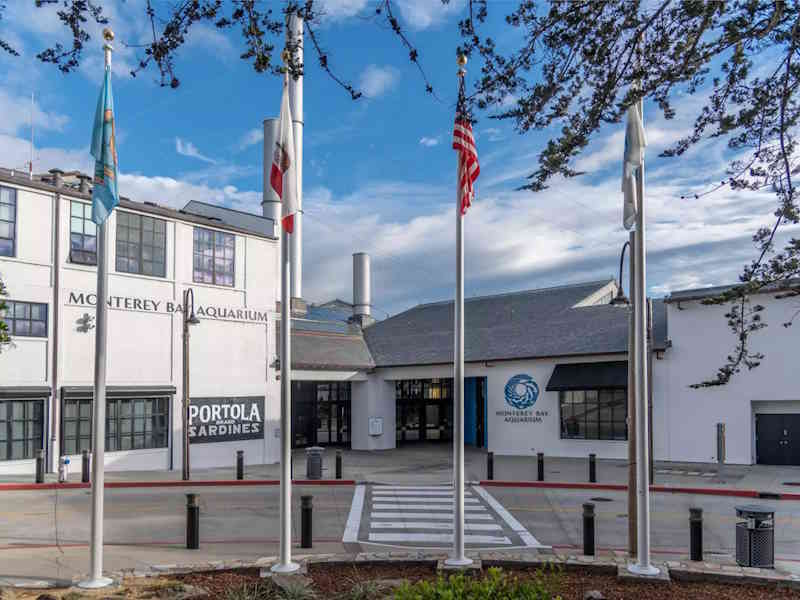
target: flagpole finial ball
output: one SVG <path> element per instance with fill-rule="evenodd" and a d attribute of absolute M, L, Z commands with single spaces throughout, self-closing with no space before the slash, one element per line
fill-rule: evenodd
<path fill-rule="evenodd" d="M 104 28 L 102 34 L 105 41 L 110 42 L 114 40 L 114 32 L 109 28 Z"/>
<path fill-rule="evenodd" d="M 467 57 L 463 54 L 459 54 L 457 58 L 457 63 L 460 67 L 464 67 L 467 63 Z"/>

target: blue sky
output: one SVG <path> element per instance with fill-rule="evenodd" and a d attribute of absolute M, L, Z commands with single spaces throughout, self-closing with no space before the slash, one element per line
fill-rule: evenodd
<path fill-rule="evenodd" d="M 317 28 L 335 71 L 366 93 L 355 103 L 318 68 L 308 47 L 305 86 L 305 226 L 304 295 L 312 301 L 351 297 L 351 252 L 366 251 L 373 255 L 373 299 L 380 314 L 397 312 L 413 304 L 452 297 L 455 156 L 449 145 L 456 86 L 457 21 L 464 16 L 464 2 L 455 0 L 445 7 L 435 0 L 395 0 L 397 16 L 420 52 L 421 60 L 442 102 L 429 97 L 405 50 L 382 22 L 371 20 L 373 0 L 327 0 L 327 15 Z M 133 79 L 127 73 L 136 62 L 136 51 L 125 46 L 148 39 L 141 1 L 115 2 L 103 1 L 117 35 L 113 59 L 122 195 L 180 208 L 191 198 L 259 213 L 262 187 L 262 148 L 259 133 L 263 119 L 278 114 L 281 80 L 255 71 L 239 57 L 241 46 L 237 32 L 223 33 L 205 25 L 192 32 L 175 65 L 182 83 L 178 89 L 160 88 L 153 69 Z M 536 167 L 536 157 L 548 138 L 541 131 L 519 136 L 511 125 L 480 115 L 476 131 L 482 173 L 477 183 L 478 199 L 467 220 L 466 293 L 471 296 L 616 276 L 619 251 L 627 236 L 621 225 L 620 177 L 623 134 L 622 124 L 604 129 L 576 164 L 589 174 L 573 180 L 554 180 L 549 190 L 536 194 L 515 190 Z M 706 141 L 679 159 L 658 159 L 657 152 L 685 134 L 703 101 L 702 95 L 677 99 L 677 119 L 666 123 L 654 107 L 647 106 L 648 285 L 651 293 L 732 282 L 753 253 L 749 238 L 759 225 L 770 223 L 775 198 L 767 193 L 721 191 L 698 200 L 680 200 L 682 194 L 708 189 L 723 178 L 730 155 L 722 143 Z M 88 44 L 80 71 L 66 76 L 35 59 L 36 52 L 56 39 L 68 41 L 52 7 L 36 9 L 24 2 L 10 2 L 0 31 L 23 55 L 17 58 L 0 55 L 0 166 L 21 168 L 28 159 L 30 93 L 35 92 L 36 171 L 54 167 L 90 169 L 88 143 L 101 74 L 102 52 L 98 34 Z M 496 4 L 488 31 L 509 48 L 519 38 L 500 24 L 502 4 Z M 478 63 L 468 65 L 468 78 L 478 75 Z"/>

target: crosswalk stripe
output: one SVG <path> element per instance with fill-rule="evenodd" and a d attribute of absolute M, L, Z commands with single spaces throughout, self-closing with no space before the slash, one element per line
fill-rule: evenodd
<path fill-rule="evenodd" d="M 416 510 L 443 511 L 452 512 L 452 501 L 445 504 L 434 505 L 421 503 L 398 503 L 394 500 L 390 503 L 372 503 L 372 509 L 393 510 Z M 487 511 L 485 507 L 479 504 L 467 504 L 464 511 Z"/>
<path fill-rule="evenodd" d="M 343 538 L 343 542 L 348 543 L 353 543 L 357 541 L 364 504 L 365 492 L 365 486 L 359 485 L 355 489 L 352 503 Z"/>
<path fill-rule="evenodd" d="M 398 503 L 420 503 L 443 504 L 453 504 L 453 498 L 441 497 L 429 497 L 385 496 L 377 497 L 373 496 L 373 501 L 388 501 Z M 479 500 L 475 498 L 465 498 L 465 503 L 470 504 L 479 504 Z"/>
<path fill-rule="evenodd" d="M 439 543 L 453 543 L 453 534 L 423 533 L 381 533 L 369 533 L 369 541 L 374 542 L 396 542 Z M 479 535 L 472 535 L 468 534 L 463 537 L 466 544 L 511 545 L 511 540 L 507 537 L 501 536 Z"/>
<path fill-rule="evenodd" d="M 439 530 L 453 530 L 453 521 L 439 521 L 435 522 L 421 521 L 371 521 L 370 526 L 371 529 L 406 529 Z M 502 527 L 495 523 L 465 523 L 465 529 L 473 531 L 502 531 Z"/>
<path fill-rule="evenodd" d="M 443 519 L 447 517 L 452 518 L 453 514 L 451 510 L 443 512 L 437 512 L 433 513 L 427 512 L 386 512 L 382 511 L 378 512 L 375 511 L 371 512 L 370 518 L 375 519 L 403 519 L 432 520 Z M 469 513 L 465 515 L 465 520 L 493 520 L 493 516 L 487 513 Z"/>
<path fill-rule="evenodd" d="M 373 495 L 377 496 L 448 496 L 453 497 L 453 490 L 439 490 L 441 491 L 425 490 L 404 491 L 398 490 L 373 490 Z M 471 496 L 471 493 L 465 491 L 465 496 Z"/>
<path fill-rule="evenodd" d="M 396 490 L 403 491 L 426 490 L 436 491 L 439 490 L 448 490 L 452 491 L 454 489 L 452 485 L 424 486 L 388 485 L 381 485 L 373 487 L 373 490 Z"/>

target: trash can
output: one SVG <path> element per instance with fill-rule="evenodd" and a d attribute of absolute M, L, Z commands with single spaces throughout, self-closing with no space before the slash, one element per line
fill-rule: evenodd
<path fill-rule="evenodd" d="M 737 518 L 741 519 L 736 525 L 736 561 L 739 566 L 770 568 L 774 568 L 774 511 L 769 507 L 758 505 L 746 505 L 735 507 Z"/>
<path fill-rule="evenodd" d="M 324 448 L 320 447 L 310 447 L 306 449 L 307 473 L 307 479 L 312 480 L 317 480 L 322 478 L 322 459 Z"/>

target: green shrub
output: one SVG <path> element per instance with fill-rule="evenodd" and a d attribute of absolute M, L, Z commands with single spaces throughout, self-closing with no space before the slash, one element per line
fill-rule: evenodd
<path fill-rule="evenodd" d="M 227 591 L 223 600 L 272 600 L 279 597 L 274 587 L 270 582 L 257 582 L 255 583 L 247 583 Z"/>
<path fill-rule="evenodd" d="M 521 579 L 508 575 L 498 568 L 490 568 L 485 577 L 471 577 L 460 573 L 448 577 L 440 576 L 435 582 L 423 581 L 412 584 L 406 583 L 395 591 L 395 600 L 559 600 L 560 596 L 554 595 L 557 579 L 555 575 L 538 572 L 530 579 Z"/>

